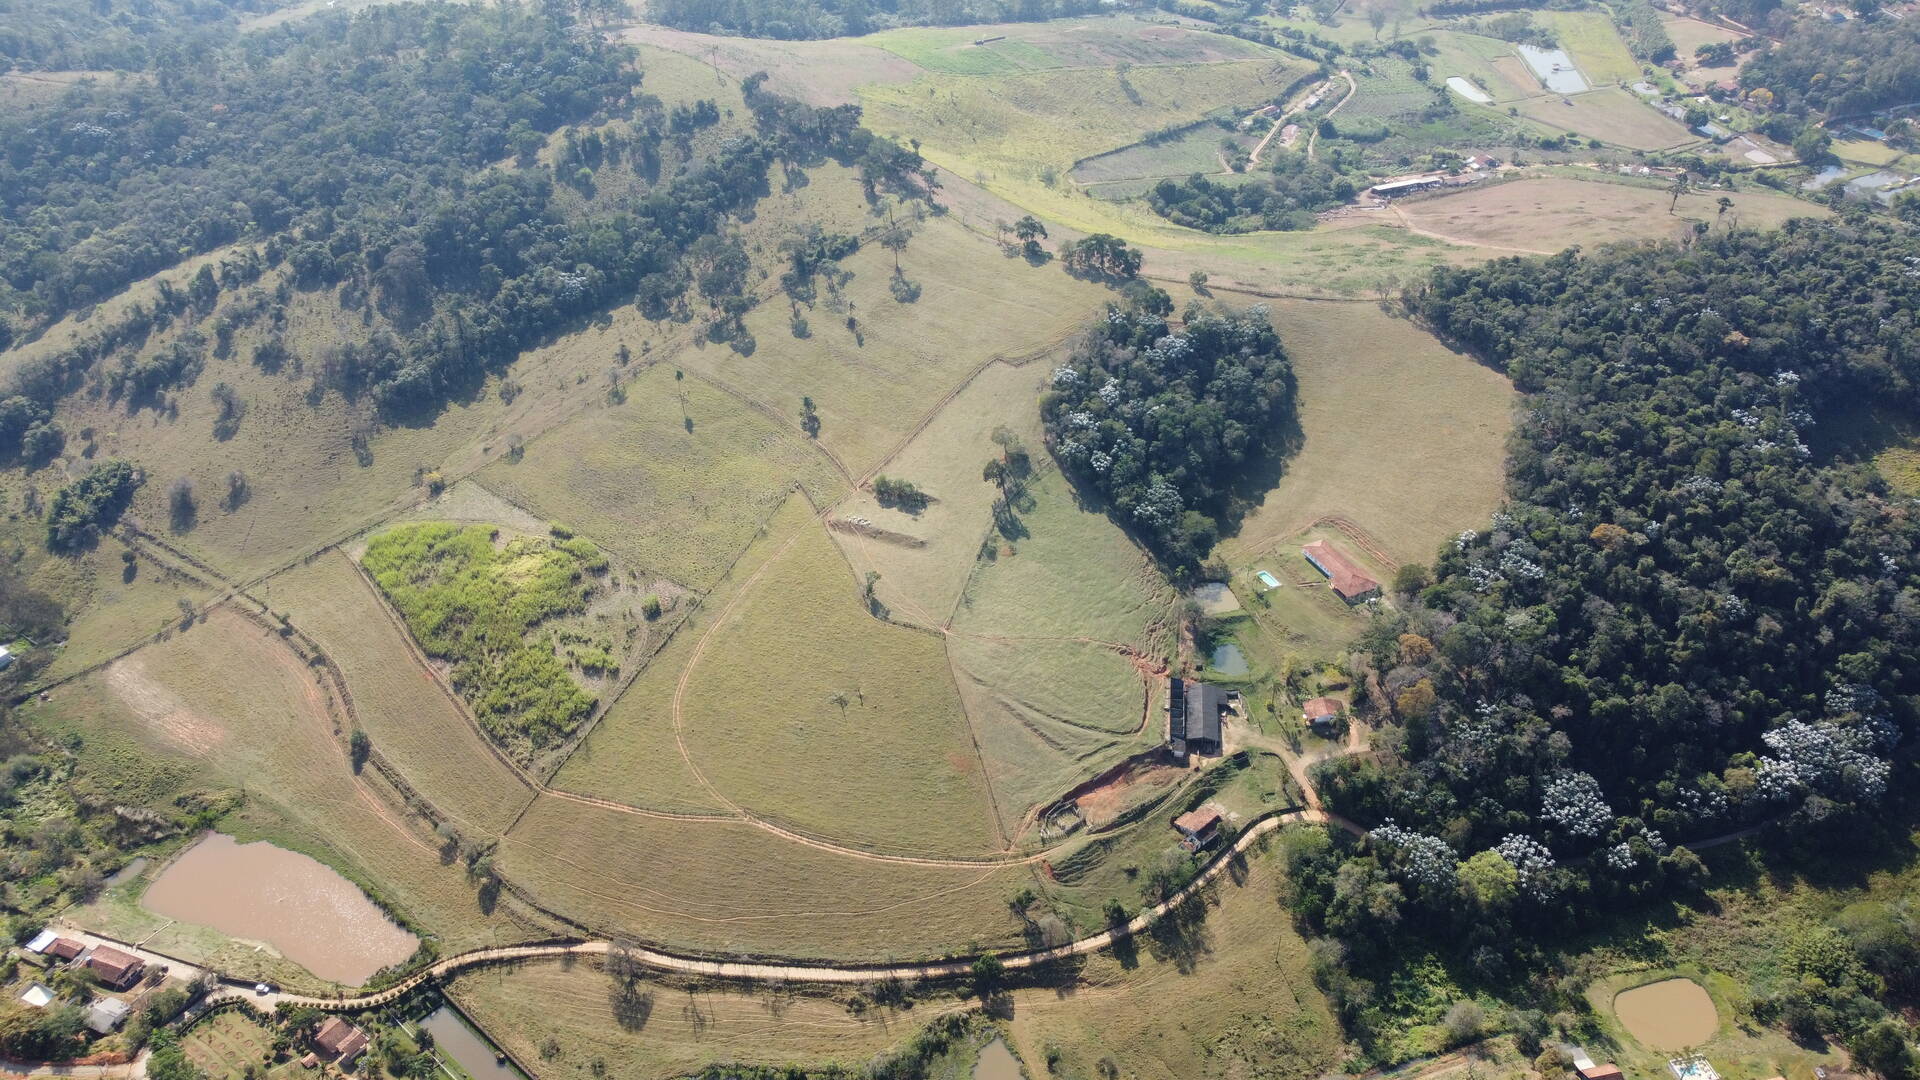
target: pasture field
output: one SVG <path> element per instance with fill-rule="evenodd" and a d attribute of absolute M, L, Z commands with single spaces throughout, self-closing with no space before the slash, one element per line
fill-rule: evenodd
<path fill-rule="evenodd" d="M 724 812 L 725 804 L 702 784 L 682 757 L 674 735 L 671 705 L 676 685 L 694 648 L 710 621 L 783 544 L 801 529 L 817 528 L 810 506 L 802 497 L 790 497 L 744 550 L 730 574 L 691 608 L 674 635 L 609 707 L 552 779 L 561 788 L 634 806 L 669 812 Z"/>
<path fill-rule="evenodd" d="M 1032 453 L 1042 455 L 1038 400 L 1053 365 L 1045 356 L 1020 365 L 997 363 L 987 366 L 881 469 L 882 474 L 912 482 L 932 500 L 917 512 L 881 506 L 869 488 L 855 492 L 834 509 L 834 518 L 842 525 L 831 533 L 861 581 L 869 569 L 881 575 L 874 591 L 894 620 L 934 629 L 947 624 L 990 526 L 996 488 L 981 476 L 985 462 L 1001 453 L 991 436 L 1001 426 L 1013 432 Z M 851 518 L 864 518 L 880 535 L 870 535 L 847 527 Z"/>
<path fill-rule="evenodd" d="M 1659 12 L 1660 21 L 1674 44 L 1677 56 L 1690 62 L 1694 59 L 1696 50 L 1703 45 L 1740 40 L 1744 36 L 1738 32 L 1696 19 Z"/>
<path fill-rule="evenodd" d="M 1673 197 L 1661 187 L 1554 176 L 1489 185 L 1441 197 L 1404 202 L 1397 208 L 1411 226 L 1464 241 L 1507 247 L 1555 248 L 1575 244 L 1588 245 L 1623 240 L 1671 238 L 1690 228 L 1693 222 L 1720 223 L 1718 199 L 1725 196 L 1734 202 L 1727 215 L 1747 227 L 1772 228 L 1795 216 L 1827 216 L 1831 211 L 1816 204 L 1753 189 L 1736 192 L 1690 192 L 1681 197 L 1672 216 L 1666 212 Z"/>
<path fill-rule="evenodd" d="M 1603 11 L 1537 11 L 1532 14 L 1536 23 L 1553 32 L 1562 48 L 1566 50 L 1591 85 L 1598 87 L 1614 83 L 1635 81 L 1642 76 L 1641 65 L 1633 57 L 1620 37 L 1609 15 Z"/>
<path fill-rule="evenodd" d="M 1460 75 L 1478 83 L 1499 104 L 1541 93 L 1539 82 L 1529 77 L 1522 82 L 1511 77 L 1510 69 L 1498 62 L 1515 58 L 1513 46 L 1508 42 L 1463 31 L 1441 29 L 1421 32 L 1420 37 L 1432 37 L 1437 54 L 1429 64 L 1439 82 L 1443 83 L 1446 76 Z"/>
<path fill-rule="evenodd" d="M 1264 117 L 1246 132 L 1229 132 L 1212 123 L 1203 123 L 1172 137 L 1139 143 L 1082 160 L 1073 167 L 1070 176 L 1077 183 L 1089 185 L 1141 178 L 1184 177 L 1196 172 L 1213 174 L 1224 173 L 1222 141 L 1229 140 L 1243 152 L 1251 152 L 1268 131 L 1271 121 Z"/>
<path fill-rule="evenodd" d="M 598 961 L 542 962 L 463 975 L 448 987 L 448 993 L 519 1061 L 540 1062 L 544 1077 L 585 1079 L 605 1075 L 631 1080 L 679 1080 L 714 1065 L 791 1065 L 859 1067 L 908 1038 L 931 1017 L 951 1007 L 936 1002 L 905 1010 L 876 1005 L 856 1013 L 836 998 L 781 988 L 720 984 L 710 989 L 647 979 L 636 980 L 630 988 L 616 981 Z M 538 1049 L 549 1037 L 561 1046 L 561 1054 L 548 1059 Z"/>
<path fill-rule="evenodd" d="M 873 87 L 862 90 L 866 125 L 880 132 L 918 138 L 935 162 L 968 177 L 981 170 L 1050 185 L 1079 159 L 1130 144 L 1166 127 L 1194 122 L 1217 109 L 1258 104 L 1279 97 L 1308 72 L 1304 62 L 1275 53 L 1275 59 L 1114 70 L 1077 69 L 1010 74 L 987 79 L 931 74 L 906 85 Z"/>
<path fill-rule="evenodd" d="M 1423 109 L 1433 100 L 1433 85 L 1413 78 L 1413 64 L 1394 55 L 1368 58 L 1365 64 L 1352 70 L 1357 87 L 1352 100 L 1341 106 L 1334 120 L 1371 119 L 1386 120 Z"/>
<path fill-rule="evenodd" d="M 739 607 L 719 616 L 687 684 L 679 735 L 693 764 L 728 801 L 799 831 L 874 850 L 915 855 L 968 855 L 1002 848 L 991 816 L 987 786 L 937 634 L 881 622 L 864 609 L 860 585 L 821 526 L 803 529 L 746 590 Z"/>
<path fill-rule="evenodd" d="M 195 626 L 23 707 L 27 721 L 51 735 L 81 735 L 80 768 L 106 797 L 117 797 L 119 783 L 140 783 L 150 769 L 126 767 L 129 761 L 155 760 L 173 784 L 151 783 L 126 795 L 169 801 L 180 793 L 219 791 L 244 793 L 247 803 L 220 826 L 245 840 L 264 838 L 314 856 L 372 891 L 448 952 L 516 934 L 505 906 L 484 910 L 462 869 L 443 861 L 437 840 L 427 828 L 397 808 L 402 802 L 370 769 L 354 774 L 323 690 L 306 664 L 278 636 L 222 605 Z M 196 949 L 192 933 L 167 928 L 149 943 L 163 951 Z M 256 964 L 251 947 L 231 946 L 216 956 L 243 975 Z"/>
<path fill-rule="evenodd" d="M 1631 149 L 1650 150 L 1670 148 L 1698 140 L 1683 125 L 1641 101 L 1629 91 L 1616 88 L 1601 88 L 1563 99 L 1556 95 L 1529 99 L 1516 104 L 1521 115 L 1549 126 Z"/>
<path fill-rule="evenodd" d="M 1050 1047 L 1060 1054 L 1059 1075 L 1098 1076 L 1102 1060 L 1120 1062 L 1124 1075 L 1149 1080 L 1189 1080 L 1196 1077 L 1281 1077 L 1318 1075 L 1336 1066 L 1343 1053 L 1338 1023 L 1313 983 L 1308 950 L 1274 899 L 1281 878 L 1276 855 L 1254 852 L 1237 871 L 1220 876 L 1207 899 L 1205 919 L 1168 919 L 1124 954 L 1104 953 L 1088 958 L 1069 994 L 1042 987 L 1016 991 L 1008 1036 L 1026 1062 L 1045 1062 Z"/>
<path fill-rule="evenodd" d="M 668 364 L 653 364 L 623 383 L 625 402 L 593 407 L 525 444 L 520 460 L 499 459 L 478 474 L 478 481 L 541 518 L 562 521 L 633 568 L 661 574 L 697 589 L 707 589 L 798 483 L 822 501 L 838 496 L 842 483 L 828 462 L 796 428 L 758 411 L 698 377 L 679 377 Z"/>
<path fill-rule="evenodd" d="M 779 300 L 765 302 L 744 320 L 758 343 L 750 356 L 716 345 L 681 353 L 674 362 L 712 377 L 772 414 L 799 422 L 803 396 L 813 398 L 821 423 L 818 442 L 857 477 L 873 469 L 915 432 L 919 423 L 974 370 L 995 357 L 1016 358 L 1050 349 L 1073 332 L 1112 294 L 1099 286 L 1075 280 L 1053 266 L 1034 267 L 1003 255 L 991 241 L 970 233 L 947 215 L 912 225 L 914 235 L 900 258 L 901 272 L 921 289 L 918 299 L 904 304 L 892 295 L 893 255 L 875 242 L 841 262 L 853 277 L 836 298 L 823 289 L 816 305 L 802 308 L 809 336 L 796 339 L 790 326 L 791 308 Z M 857 319 L 857 332 L 844 325 L 849 316 Z"/>
<path fill-rule="evenodd" d="M 228 1009 L 196 1025 L 181 1039 L 181 1047 L 190 1062 L 207 1074 L 210 1080 L 240 1080 L 250 1065 L 262 1069 L 255 1075 L 274 1080 L 301 1075 L 306 1072 L 292 1059 L 273 1066 L 264 1065 L 271 1059 L 274 1033 L 255 1020 L 244 1010 Z"/>
<path fill-rule="evenodd" d="M 711 76 L 719 93 L 723 79 L 737 91 L 738 81 L 761 71 L 768 73 L 768 89 L 812 104 L 831 106 L 858 102 L 857 87 L 871 83 L 906 82 L 921 74 L 922 69 L 907 59 L 859 39 L 797 40 L 758 39 L 706 34 L 644 24 L 617 31 L 618 39 L 647 48 L 676 52 L 710 66 L 718 74 Z"/>
<path fill-rule="evenodd" d="M 503 842 L 495 862 L 508 877 L 552 907 L 603 934 L 623 933 L 703 952 L 872 961 L 943 956 L 981 948 L 1004 949 L 1019 939 L 1006 900 L 1037 877 L 1032 866 L 1000 864 L 943 866 L 885 862 L 801 844 L 747 823 L 674 821 L 543 795 Z"/>
<path fill-rule="evenodd" d="M 165 627 L 179 625 L 182 620 L 181 599 L 198 606 L 213 598 L 215 590 L 169 564 L 162 566 L 147 559 L 125 562 L 130 547 L 118 537 L 103 537 L 94 548 L 65 556 L 44 552 L 44 530 L 37 520 L 25 519 L 7 523 L 8 527 L 0 532 L 24 553 L 20 569 L 31 588 L 60 600 L 68 615 L 65 644 L 39 677 L 40 683 L 58 679 L 106 659 Z"/>
<path fill-rule="evenodd" d="M 1402 562 L 1428 562 L 1441 541 L 1483 522 L 1501 498 L 1505 441 L 1514 395 L 1505 377 L 1443 347 L 1429 334 L 1368 304 L 1273 300 L 1273 321 L 1292 360 L 1299 387 L 1301 445 L 1275 487 L 1221 548 L 1232 565 L 1247 564 L 1325 516 L 1350 518 Z"/>
<path fill-rule="evenodd" d="M 1280 56 L 1279 50 L 1225 35 L 1121 15 L 1103 18 L 967 27 L 918 27 L 889 30 L 853 40 L 893 53 L 928 71 L 957 74 L 991 75 L 1055 68 L 1108 68 L 1123 64 L 1139 66 L 1198 63 Z M 980 46 L 973 43 L 988 36 L 1001 39 Z"/>
<path fill-rule="evenodd" d="M 413 647 L 381 598 L 344 551 L 335 550 L 268 580 L 258 594 L 273 610 L 287 614 L 295 627 L 309 635 L 339 668 L 353 695 L 354 714 L 376 749 L 466 835 L 476 839 L 497 836 L 532 798 L 531 788 L 491 751 L 464 713 L 416 660 Z"/>

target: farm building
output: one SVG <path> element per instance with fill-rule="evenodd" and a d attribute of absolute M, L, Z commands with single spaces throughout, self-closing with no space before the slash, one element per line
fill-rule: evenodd
<path fill-rule="evenodd" d="M 1365 573 L 1347 556 L 1324 540 L 1318 540 L 1304 546 L 1301 550 L 1303 556 L 1318 570 L 1329 579 L 1333 591 L 1350 604 L 1378 595 L 1380 583 Z"/>
<path fill-rule="evenodd" d="M 1588 1067 L 1576 1069 L 1582 1080 L 1623 1080 L 1623 1072 L 1617 1065 L 1611 1062 L 1599 1065 L 1595 1065 L 1589 1062 Z"/>
<path fill-rule="evenodd" d="M 14 657 L 10 646 L 4 645 L 0 645 L 0 671 L 8 667 L 13 663 Z"/>
<path fill-rule="evenodd" d="M 1222 716 L 1238 707 L 1240 694 L 1213 685 L 1171 676 L 1167 685 L 1167 739 L 1170 750 L 1177 759 L 1184 761 L 1190 752 L 1211 755 L 1220 753 Z"/>
<path fill-rule="evenodd" d="M 1466 158 L 1465 167 L 1471 171 L 1481 171 L 1495 168 L 1500 164 L 1499 160 L 1489 155 L 1481 154 L 1476 154 Z"/>
<path fill-rule="evenodd" d="M 1439 187 L 1443 179 L 1437 176 L 1422 176 L 1384 182 L 1373 186 L 1369 191 L 1376 196 L 1389 198 Z"/>
<path fill-rule="evenodd" d="M 1343 704 L 1336 698 L 1321 696 L 1306 701 L 1303 706 L 1304 718 L 1316 735 L 1330 732 L 1344 710 Z"/>
<path fill-rule="evenodd" d="M 82 962 L 83 966 L 97 976 L 102 984 L 116 990 L 124 990 L 137 982 L 146 967 L 141 959 L 106 945 L 100 945 L 93 948 Z"/>
<path fill-rule="evenodd" d="M 33 982 L 19 996 L 19 1000 L 32 1007 L 43 1008 L 51 1004 L 54 999 L 54 995 L 50 988 L 39 982 Z"/>
<path fill-rule="evenodd" d="M 53 931 L 44 929 L 39 932 L 25 944 L 24 948 L 33 953 L 44 953 L 59 937 Z"/>
<path fill-rule="evenodd" d="M 369 1045 L 369 1038 L 361 1029 L 338 1016 L 331 1016 L 321 1025 L 312 1038 L 312 1045 L 321 1058 L 335 1062 L 343 1068 L 349 1068 L 352 1063 Z"/>
<path fill-rule="evenodd" d="M 1181 845 L 1190 851 L 1198 851 L 1210 845 L 1217 837 L 1221 818 L 1219 812 L 1209 807 L 1203 806 L 1176 817 L 1172 823 L 1182 836 Z"/>
<path fill-rule="evenodd" d="M 104 997 L 97 1000 L 88 1008 L 84 1022 L 89 1029 L 100 1035 L 106 1035 L 115 1031 L 126 1018 L 130 1010 L 126 1002 L 115 998 Z"/>
<path fill-rule="evenodd" d="M 79 957 L 84 952 L 84 947 L 81 942 L 72 939 L 61 937 L 56 937 L 38 951 L 45 955 L 60 960 L 71 961 Z"/>

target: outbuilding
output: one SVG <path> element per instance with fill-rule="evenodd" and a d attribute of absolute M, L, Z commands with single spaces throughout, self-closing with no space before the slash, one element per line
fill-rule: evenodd
<path fill-rule="evenodd" d="M 19 996 L 19 1000 L 30 1006 L 37 1008 L 43 1008 L 51 1004 L 54 999 L 53 991 L 42 983 L 33 982 Z"/>
<path fill-rule="evenodd" d="M 1174 828 L 1182 834 L 1181 845 L 1190 851 L 1198 851 L 1210 845 L 1217 839 L 1221 816 L 1217 810 L 1209 806 L 1202 806 L 1176 817 L 1173 821 Z"/>
<path fill-rule="evenodd" d="M 100 1035 L 111 1034 L 124 1022 L 130 1010 L 126 1002 L 113 997 L 104 997 L 97 1000 L 88 1008 L 84 1022 L 89 1029 Z"/>
<path fill-rule="evenodd" d="M 1167 680 L 1167 740 L 1169 749 L 1176 758 L 1184 761 L 1190 753 L 1212 755 L 1220 753 L 1223 716 L 1239 707 L 1240 695 L 1217 686 L 1175 676 Z"/>

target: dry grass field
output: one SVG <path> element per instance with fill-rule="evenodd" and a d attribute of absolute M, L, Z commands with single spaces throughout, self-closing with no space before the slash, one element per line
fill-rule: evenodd
<path fill-rule="evenodd" d="M 1294 363 L 1299 389 L 1303 442 L 1276 486 L 1222 549 L 1235 565 L 1250 561 L 1325 516 L 1342 516 L 1358 524 L 1401 561 L 1427 562 L 1443 539 L 1482 522 L 1499 501 L 1513 393 L 1503 376 L 1449 351 L 1423 331 L 1368 304 L 1276 300 L 1273 319 Z"/>
<path fill-rule="evenodd" d="M 374 587 L 361 576 L 344 551 L 334 550 L 268 581 L 259 591 L 260 598 L 310 636 L 340 668 L 353 695 L 355 714 L 375 747 L 468 837 L 496 837 L 532 798 L 532 790 L 495 755 L 459 708 L 414 660 L 407 640 Z"/>
<path fill-rule="evenodd" d="M 510 879 L 534 892 L 547 904 L 604 934 L 622 933 L 702 952 L 864 961 L 934 957 L 983 948 L 1004 948 L 1018 939 L 1006 900 L 1035 877 L 1035 870 L 1024 865 L 932 866 L 880 861 L 803 845 L 747 823 L 690 822 L 623 812 L 549 795 L 540 798 L 502 844 L 496 863 Z M 910 781 L 902 780 L 902 797 L 910 797 Z"/>
<path fill-rule="evenodd" d="M 1670 215 L 1671 194 L 1658 187 L 1554 176 L 1515 181 L 1399 204 L 1397 208 L 1411 226 L 1468 242 L 1515 248 L 1537 247 L 1543 250 L 1576 244 L 1586 246 L 1614 241 L 1668 239 L 1689 230 L 1694 222 L 1721 223 L 1718 199 L 1725 196 L 1734 204 L 1725 216 L 1748 228 L 1772 228 L 1795 216 L 1828 216 L 1832 211 L 1816 204 L 1752 189 L 1736 192 L 1691 192 L 1682 196 Z"/>
<path fill-rule="evenodd" d="M 1123 64 L 1137 66 L 1182 64 L 1281 57 L 1280 52 L 1255 43 L 1196 28 L 1148 21 L 1129 16 L 966 27 L 915 27 L 885 31 L 856 40 L 895 53 L 927 71 L 960 74 L 992 75 L 1061 68 L 1112 68 Z M 982 44 L 974 44 L 986 36 L 999 39 Z"/>
<path fill-rule="evenodd" d="M 838 495 L 841 483 L 826 460 L 797 429 L 759 412 L 699 378 L 679 377 L 669 363 L 648 366 L 624 383 L 625 402 L 600 405 L 526 443 L 520 460 L 500 459 L 477 474 L 481 483 L 542 518 L 562 521 L 632 567 L 660 573 L 694 589 L 707 589 L 798 483 L 823 502 Z"/>
<path fill-rule="evenodd" d="M 1641 65 L 1633 57 L 1620 37 L 1610 16 L 1604 11 L 1540 11 L 1533 14 L 1535 22 L 1551 31 L 1592 85 L 1597 86 L 1636 80 L 1641 77 Z"/>
<path fill-rule="evenodd" d="M 986 782 L 936 633 L 889 625 L 868 614 L 861 600 L 861 587 L 821 526 L 804 529 L 747 589 L 738 607 L 719 617 L 687 683 L 679 735 L 694 766 L 733 804 L 803 832 L 885 852 L 938 856 L 977 854 L 1002 847 L 990 813 Z"/>
<path fill-rule="evenodd" d="M 1565 98 L 1556 95 L 1528 99 L 1515 104 L 1521 115 L 1552 127 L 1629 149 L 1652 150 L 1675 147 L 1698 140 L 1684 126 L 1640 100 L 1630 92 L 1616 88 L 1603 88 Z"/>
<path fill-rule="evenodd" d="M 483 912 L 462 869 L 445 864 L 433 835 L 399 808 L 401 800 L 369 771 L 354 774 L 314 673 L 275 634 L 222 606 L 196 626 L 53 693 L 49 702 L 26 706 L 30 721 L 50 732 L 73 731 L 83 738 L 79 765 L 109 798 L 119 794 L 113 785 L 139 779 L 149 770 L 128 767 L 129 758 L 185 767 L 170 790 L 125 792 L 136 799 L 171 798 L 176 792 L 218 790 L 245 792 L 246 810 L 221 824 L 244 839 L 265 838 L 305 852 L 366 883 L 419 929 L 437 936 L 443 950 L 453 951 L 505 935 L 514 936 L 503 907 Z M 216 954 L 220 963 L 243 975 L 251 968 L 250 947 L 234 945 Z M 194 949 L 194 934 L 164 930 L 149 942 L 161 950 Z"/>
<path fill-rule="evenodd" d="M 447 988 L 465 1010 L 519 1060 L 540 1063 L 544 1076 L 555 1078 L 621 1077 L 625 1080 L 678 1080 L 713 1065 L 792 1065 L 861 1067 L 874 1056 L 905 1040 L 942 1006 L 933 1003 L 905 1011 L 876 1007 L 855 1013 L 835 999 L 776 987 L 691 987 L 642 979 L 628 991 L 596 964 L 552 962 L 464 975 Z M 543 1059 L 538 1046 L 550 1037 L 562 1048 L 552 1059 Z"/>

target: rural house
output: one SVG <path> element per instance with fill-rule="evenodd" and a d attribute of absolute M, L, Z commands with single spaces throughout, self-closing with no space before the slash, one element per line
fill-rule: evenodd
<path fill-rule="evenodd" d="M 1214 756 L 1220 752 L 1222 716 L 1238 707 L 1239 694 L 1213 685 L 1171 676 L 1167 683 L 1167 743 L 1174 758 L 1184 761 L 1191 752 Z"/>
<path fill-rule="evenodd" d="M 323 1060 L 332 1060 L 342 1068 L 349 1068 L 353 1062 L 369 1045 L 369 1038 L 360 1028 L 338 1016 L 329 1016 L 312 1037 L 313 1048 Z"/>
<path fill-rule="evenodd" d="M 145 968 L 145 963 L 139 958 L 106 945 L 98 945 L 82 960 L 82 966 L 96 975 L 102 984 L 116 990 L 125 990 L 138 981 Z"/>
<path fill-rule="evenodd" d="M 1221 818 L 1219 812 L 1211 807 L 1204 806 L 1187 812 L 1175 818 L 1172 825 L 1182 834 L 1181 845 L 1189 851 L 1197 852 L 1210 845 L 1217 837 Z"/>
<path fill-rule="evenodd" d="M 1344 706 L 1338 699 L 1323 696 L 1307 700 L 1303 706 L 1303 715 L 1311 730 L 1316 734 L 1324 735 L 1332 733 L 1338 719 L 1344 711 Z"/>
<path fill-rule="evenodd" d="M 1304 546 L 1301 550 L 1303 556 L 1318 570 L 1329 579 L 1334 592 L 1350 604 L 1379 595 L 1380 583 L 1367 574 L 1347 556 L 1324 540 L 1318 540 Z"/>

